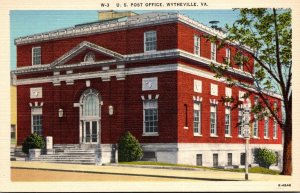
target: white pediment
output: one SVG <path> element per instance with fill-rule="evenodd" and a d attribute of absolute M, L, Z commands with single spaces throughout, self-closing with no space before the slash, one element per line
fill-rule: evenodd
<path fill-rule="evenodd" d="M 64 64 L 79 54 L 88 49 L 93 51 L 95 53 L 99 53 L 104 55 L 109 56 L 118 61 L 122 60 L 124 58 L 123 55 L 95 44 L 85 41 L 84 41 L 79 44 L 63 55 L 51 63 L 50 66 L 53 67 Z"/>

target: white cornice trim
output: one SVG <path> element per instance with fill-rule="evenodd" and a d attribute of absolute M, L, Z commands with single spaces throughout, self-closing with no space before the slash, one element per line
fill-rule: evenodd
<path fill-rule="evenodd" d="M 139 74 L 156 73 L 175 71 L 179 71 L 205 78 L 212 80 L 218 81 L 219 82 L 226 83 L 226 80 L 223 78 L 216 78 L 213 73 L 208 72 L 200 69 L 184 65 L 184 64 L 177 63 L 175 64 L 155 65 L 143 67 L 129 68 L 121 68 L 113 69 L 105 71 L 96 71 L 83 73 L 62 75 L 57 75 L 49 77 L 50 76 L 39 78 L 18 79 L 14 81 L 16 81 L 16 85 L 25 85 L 41 83 L 47 83 L 52 82 L 52 83 L 64 81 L 77 80 L 88 79 L 99 78 L 103 79 L 111 76 L 122 77 Z M 283 96 L 273 93 L 267 95 L 282 99 Z M 244 88 L 248 90 L 255 91 L 254 89 L 248 88 Z"/>
<path fill-rule="evenodd" d="M 75 54 L 75 51 L 70 51 L 59 59 L 55 61 L 51 64 L 42 65 L 17 68 L 18 69 L 13 72 L 17 74 L 32 72 L 43 71 L 51 70 L 51 68 L 56 69 L 54 68 L 64 69 L 80 67 L 89 66 L 94 66 L 108 63 L 121 62 L 127 63 L 132 62 L 140 61 L 141 60 L 145 60 L 174 57 L 182 57 L 190 59 L 201 63 L 208 66 L 213 62 L 215 64 L 220 66 L 224 66 L 226 64 L 219 63 L 203 57 L 197 56 L 193 54 L 180 49 L 172 49 L 168 50 L 157 51 L 152 53 L 142 53 L 126 55 L 120 55 L 117 60 L 111 60 L 103 61 L 92 63 L 84 63 L 84 62 L 76 64 L 71 64 L 57 65 L 60 63 L 64 62 L 64 59 L 71 57 L 71 53 Z M 227 68 L 228 71 L 248 78 L 252 78 L 251 74 L 238 69 L 231 68 Z M 78 51 L 80 48 L 73 49 Z M 112 52 L 114 51 L 109 51 Z M 114 53 L 117 54 L 119 53 Z"/>
<path fill-rule="evenodd" d="M 184 15 L 177 13 L 147 13 L 130 17 L 129 17 L 127 21 L 114 21 L 102 23 L 101 22 L 92 24 L 82 25 L 47 32 L 21 37 L 15 39 L 15 44 L 18 45 L 50 40 L 67 38 L 106 32 L 111 31 L 116 31 L 124 29 L 139 27 L 150 25 L 165 24 L 163 23 L 177 22 L 179 21 L 197 29 L 206 33 L 213 36 L 217 36 L 218 38 L 223 39 L 226 37 L 226 34 L 220 31 L 207 26 Z M 248 51 L 253 52 L 249 47 L 242 46 Z M 234 42 L 230 44 L 238 45 L 238 42 Z"/>

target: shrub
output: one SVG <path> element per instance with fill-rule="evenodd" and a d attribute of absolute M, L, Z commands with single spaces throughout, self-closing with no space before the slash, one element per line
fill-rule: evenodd
<path fill-rule="evenodd" d="M 136 161 L 141 159 L 143 155 L 143 151 L 137 139 L 128 131 L 120 138 L 118 146 L 118 160 L 121 162 Z"/>
<path fill-rule="evenodd" d="M 268 168 L 273 164 L 276 163 L 276 157 L 275 153 L 271 150 L 264 148 L 260 148 L 256 149 L 254 153 L 255 157 L 255 162 L 259 164 L 261 167 Z"/>
<path fill-rule="evenodd" d="M 22 145 L 22 151 L 27 154 L 29 153 L 29 149 L 40 149 L 45 148 L 45 139 L 41 136 L 35 133 L 32 134 L 25 139 Z"/>

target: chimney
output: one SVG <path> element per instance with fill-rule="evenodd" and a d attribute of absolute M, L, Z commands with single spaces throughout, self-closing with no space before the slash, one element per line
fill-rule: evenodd
<path fill-rule="evenodd" d="M 117 12 L 119 11 L 108 10 L 110 11 L 99 11 L 98 13 L 98 17 L 99 21 L 104 21 L 109 20 L 116 19 L 124 17 L 129 17 L 137 15 L 137 14 L 131 11 Z"/>

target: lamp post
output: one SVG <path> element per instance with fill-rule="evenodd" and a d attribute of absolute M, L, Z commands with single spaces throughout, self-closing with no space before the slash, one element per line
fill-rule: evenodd
<path fill-rule="evenodd" d="M 243 128 L 243 132 L 245 140 L 245 180 L 248 180 L 248 169 L 249 161 L 248 163 L 249 155 L 249 149 L 250 131 L 249 123 L 250 121 L 250 104 L 246 99 L 244 102 L 244 111 L 243 115 L 244 121 Z"/>

